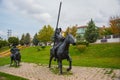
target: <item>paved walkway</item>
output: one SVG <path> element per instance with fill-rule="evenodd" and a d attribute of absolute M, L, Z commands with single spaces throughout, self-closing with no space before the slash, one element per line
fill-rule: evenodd
<path fill-rule="evenodd" d="M 70 75 L 61 75 L 52 73 L 49 68 L 46 67 L 48 66 L 38 66 L 37 64 L 29 63 L 21 63 L 21 66 L 17 68 L 13 67 L 9 67 L 9 65 L 1 66 L 0 67 L 0 72 L 3 72 L 19 76 L 26 78 L 30 80 L 120 80 L 120 69 L 113 69 L 99 68 L 83 67 L 73 67 L 71 72 L 74 74 Z"/>

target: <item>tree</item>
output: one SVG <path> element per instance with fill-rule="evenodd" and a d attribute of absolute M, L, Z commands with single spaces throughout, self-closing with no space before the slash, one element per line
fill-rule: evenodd
<path fill-rule="evenodd" d="M 38 37 L 39 41 L 46 43 L 46 42 L 51 41 L 51 39 L 53 35 L 54 31 L 52 27 L 50 25 L 46 26 L 46 24 L 38 33 Z"/>
<path fill-rule="evenodd" d="M 5 40 L 1 40 L 0 38 L 0 48 L 1 48 L 8 45 L 8 42 Z"/>
<path fill-rule="evenodd" d="M 70 27 L 67 27 L 67 28 L 65 32 L 65 38 L 69 32 L 70 34 Z"/>
<path fill-rule="evenodd" d="M 68 27 L 67 28 L 65 32 L 65 36 L 69 33 L 73 35 L 75 38 L 76 36 L 77 27 L 75 26 L 70 27 L 72 28 Z"/>
<path fill-rule="evenodd" d="M 23 34 L 20 41 L 20 44 L 23 45 L 25 44 L 25 35 Z"/>
<path fill-rule="evenodd" d="M 106 27 L 104 31 L 104 35 L 109 35 L 113 34 L 112 31 L 111 27 Z"/>
<path fill-rule="evenodd" d="M 27 33 L 26 34 L 24 41 L 26 45 L 29 45 L 31 41 L 30 35 L 31 34 Z"/>
<path fill-rule="evenodd" d="M 102 37 L 108 35 L 112 35 L 113 33 L 112 32 L 112 28 L 110 27 L 106 27 L 105 26 L 98 28 L 99 30 L 99 37 Z"/>
<path fill-rule="evenodd" d="M 72 34 L 75 38 L 76 36 L 77 27 L 75 26 L 73 26 L 70 31 L 71 35 Z"/>
<path fill-rule="evenodd" d="M 109 19 L 110 27 L 112 28 L 112 32 L 115 34 L 119 34 L 120 36 L 120 17 L 111 17 L 110 21 Z"/>
<path fill-rule="evenodd" d="M 37 35 L 37 32 L 34 36 L 33 40 L 32 41 L 35 46 L 37 46 L 39 42 Z"/>
<path fill-rule="evenodd" d="M 9 36 L 8 41 L 11 45 L 18 45 L 19 43 L 19 39 L 16 37 L 10 37 Z"/>
<path fill-rule="evenodd" d="M 3 40 L 0 40 L 0 48 L 4 47 L 3 46 Z"/>
<path fill-rule="evenodd" d="M 85 32 L 85 37 L 86 41 L 90 42 L 91 43 L 95 42 L 97 40 L 98 36 L 98 30 L 93 20 L 91 18 L 91 21 L 89 21 L 87 28 Z"/>

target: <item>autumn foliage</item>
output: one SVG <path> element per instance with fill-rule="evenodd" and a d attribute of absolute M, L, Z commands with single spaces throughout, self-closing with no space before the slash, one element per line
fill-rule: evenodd
<path fill-rule="evenodd" d="M 120 17 L 112 17 L 109 21 L 111 29 L 112 27 L 112 32 L 115 34 L 120 34 Z"/>

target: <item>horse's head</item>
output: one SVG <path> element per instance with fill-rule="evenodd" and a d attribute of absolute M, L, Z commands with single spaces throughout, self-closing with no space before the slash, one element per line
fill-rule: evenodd
<path fill-rule="evenodd" d="M 75 45 L 76 43 L 76 41 L 74 37 L 70 34 L 67 35 L 67 36 L 69 43 Z"/>

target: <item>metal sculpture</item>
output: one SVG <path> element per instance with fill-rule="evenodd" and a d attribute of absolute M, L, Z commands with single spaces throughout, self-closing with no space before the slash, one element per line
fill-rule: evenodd
<path fill-rule="evenodd" d="M 17 49 L 15 45 L 11 48 L 10 53 L 11 51 L 11 57 L 10 55 L 11 60 L 10 67 L 12 64 L 14 60 L 14 62 L 15 66 L 19 66 L 21 60 L 21 56 L 18 48 Z"/>
<path fill-rule="evenodd" d="M 62 2 L 60 2 L 60 5 L 58 15 L 57 23 L 54 35 L 53 40 L 54 38 L 54 44 L 50 51 L 50 56 L 49 65 L 49 69 L 51 66 L 51 62 L 54 57 L 56 62 L 56 59 L 58 63 L 58 67 L 61 75 L 63 73 L 62 70 L 62 61 L 63 59 L 67 59 L 69 62 L 69 69 L 68 67 L 67 71 L 70 71 L 72 67 L 72 60 L 69 55 L 69 48 L 70 44 L 76 45 L 75 44 L 75 38 L 70 34 L 67 35 L 66 38 L 62 37 L 61 33 L 60 35 L 62 29 L 60 28 L 58 28 L 58 26 L 60 14 Z"/>

